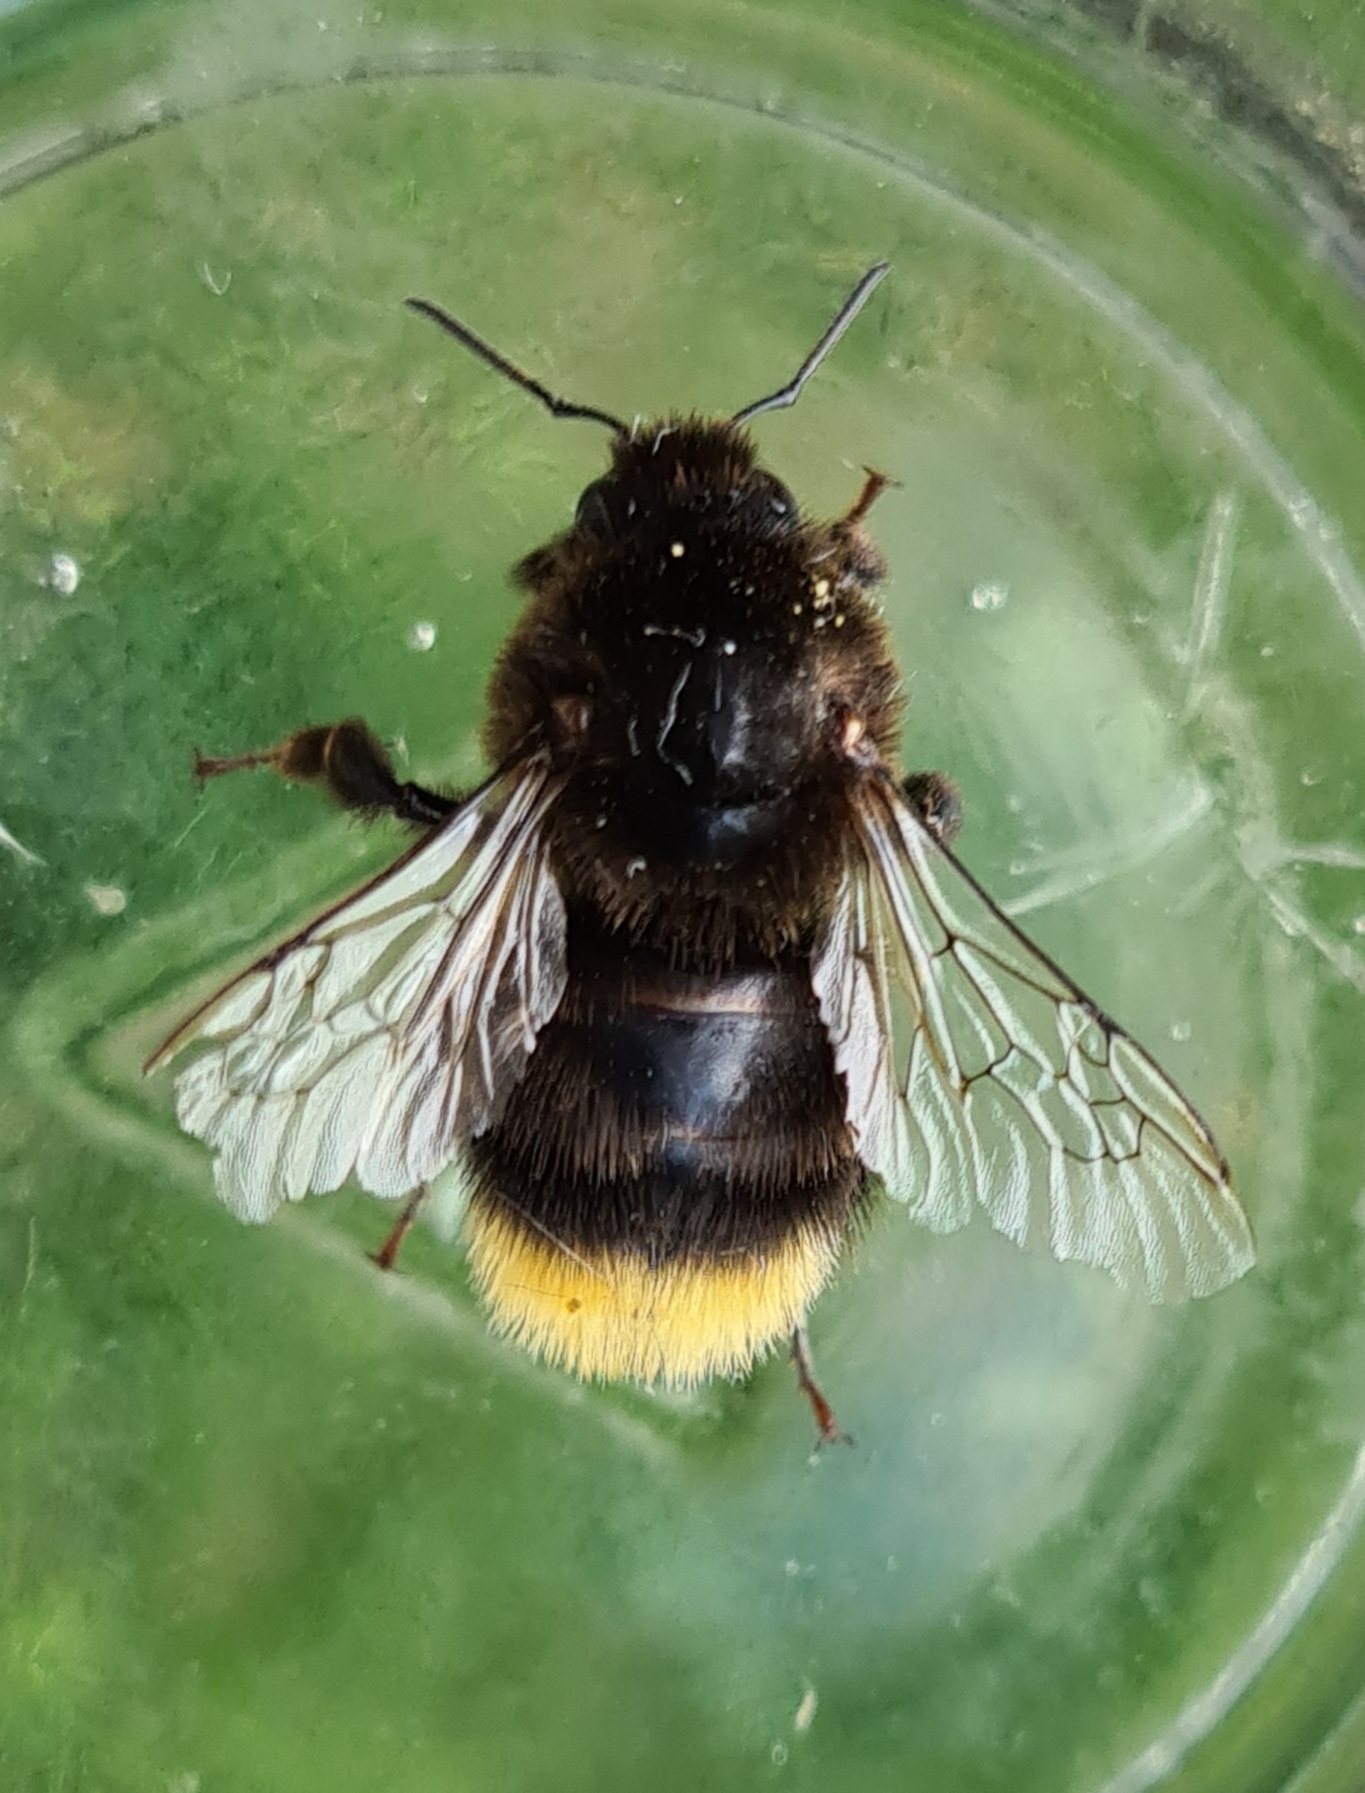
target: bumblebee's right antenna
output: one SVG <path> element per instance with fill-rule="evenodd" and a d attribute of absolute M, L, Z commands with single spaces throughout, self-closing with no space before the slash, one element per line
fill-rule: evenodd
<path fill-rule="evenodd" d="M 744 423 L 760 413 L 790 406 L 795 403 L 806 383 L 852 323 L 888 270 L 889 262 L 882 261 L 872 267 L 861 279 L 821 337 L 791 382 L 778 391 L 747 406 L 735 414 L 730 421 L 735 424 Z"/>
<path fill-rule="evenodd" d="M 553 394 L 544 386 L 521 370 L 470 329 L 433 302 L 422 298 L 409 297 L 405 302 L 411 309 L 431 319 L 479 358 L 538 399 L 557 417 L 586 419 L 601 422 L 622 437 L 628 434 L 626 426 L 618 419 L 596 408 L 572 404 Z"/>

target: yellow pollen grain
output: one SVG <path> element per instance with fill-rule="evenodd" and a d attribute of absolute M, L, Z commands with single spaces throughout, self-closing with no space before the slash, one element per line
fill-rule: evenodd
<path fill-rule="evenodd" d="M 761 1254 L 722 1261 L 693 1259 L 652 1266 L 638 1254 L 600 1250 L 572 1253 L 476 1201 L 467 1222 L 467 1245 L 475 1282 L 493 1328 L 534 1355 L 589 1380 L 656 1382 L 686 1389 L 715 1376 L 740 1377 L 776 1343 L 786 1341 L 832 1273 L 838 1257 L 838 1238 L 820 1228 L 802 1227 Z"/>
<path fill-rule="evenodd" d="M 670 553 L 673 558 L 678 559 L 683 557 L 686 551 L 684 542 L 679 541 L 674 541 L 670 547 Z"/>

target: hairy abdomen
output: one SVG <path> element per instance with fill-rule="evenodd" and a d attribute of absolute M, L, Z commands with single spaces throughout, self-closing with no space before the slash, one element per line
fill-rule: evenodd
<path fill-rule="evenodd" d="M 546 1027 L 500 1122 L 470 1147 L 476 1187 L 468 1228 L 471 1264 L 494 1323 L 533 1350 L 586 1376 L 693 1383 L 713 1374 L 740 1374 L 774 1339 L 788 1335 L 831 1272 L 862 1197 L 863 1177 L 844 1116 L 844 1096 L 810 988 L 809 963 L 797 955 L 739 965 L 719 975 L 680 972 L 658 955 L 624 947 L 581 923 L 570 930 L 570 978 L 560 1010 Z"/>

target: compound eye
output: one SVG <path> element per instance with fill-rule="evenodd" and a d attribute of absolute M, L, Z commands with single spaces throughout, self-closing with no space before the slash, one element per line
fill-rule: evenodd
<path fill-rule="evenodd" d="M 575 529 L 600 540 L 608 540 L 617 532 L 608 501 L 609 481 L 601 480 L 592 483 L 583 492 L 578 502 L 575 517 Z"/>
<path fill-rule="evenodd" d="M 774 476 L 760 469 L 752 475 L 745 496 L 746 508 L 756 513 L 755 521 L 776 533 L 795 526 L 798 515 L 797 504 L 791 492 Z"/>

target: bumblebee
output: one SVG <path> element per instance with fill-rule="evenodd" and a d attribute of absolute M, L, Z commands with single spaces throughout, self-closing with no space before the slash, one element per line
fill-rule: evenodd
<path fill-rule="evenodd" d="M 494 1329 L 580 1377 L 687 1385 L 742 1374 L 778 1341 L 789 1341 L 824 1438 L 839 1430 L 809 1371 L 805 1318 L 879 1193 L 938 1233 L 964 1227 L 978 1207 L 1010 1239 L 1101 1268 L 1160 1302 L 1207 1294 L 1244 1273 L 1254 1258 L 1251 1234 L 1210 1129 L 1154 1061 L 999 910 L 953 853 L 961 806 L 947 777 L 899 767 L 904 690 L 875 593 L 886 569 L 864 523 L 886 480 L 871 473 L 852 507 L 831 522 L 811 519 L 757 457 L 748 422 L 793 401 L 886 272 L 882 263 L 863 277 L 790 384 L 727 419 L 676 416 L 634 425 L 558 398 L 435 304 L 408 302 L 560 416 L 587 418 L 612 431 L 610 468 L 581 495 L 572 525 L 515 569 L 529 601 L 492 671 L 483 741 L 493 775 L 460 800 L 399 780 L 383 747 L 361 720 L 304 728 L 265 752 L 199 762 L 205 776 L 261 764 L 367 814 L 392 813 L 421 832 L 397 863 L 234 979 L 176 1030 L 150 1063 L 196 1048 L 175 1084 L 180 1125 L 214 1149 L 217 1193 L 245 1221 L 348 1181 L 404 1207 L 378 1261 L 389 1266 L 428 1182 L 456 1164 L 467 1192 L 464 1230 L 474 1281 Z"/>

